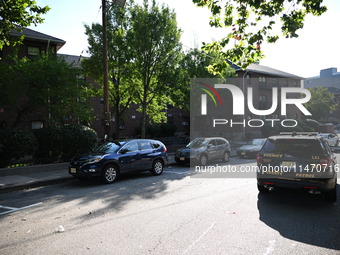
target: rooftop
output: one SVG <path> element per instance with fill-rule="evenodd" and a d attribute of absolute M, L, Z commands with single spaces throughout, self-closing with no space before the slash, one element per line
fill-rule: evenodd
<path fill-rule="evenodd" d="M 279 70 L 269 67 L 257 64 L 251 64 L 244 70 L 240 67 L 228 60 L 227 59 L 227 63 L 236 71 L 252 72 L 269 75 L 287 78 L 299 79 L 301 80 L 305 78 L 292 74 Z"/>
<path fill-rule="evenodd" d="M 19 30 L 19 31 L 13 29 L 10 33 L 12 36 L 16 36 L 18 37 L 22 35 L 24 35 L 24 36 L 26 40 L 35 41 L 49 42 L 57 45 L 57 51 L 67 42 L 65 41 L 60 39 L 43 33 L 38 32 L 28 28 L 22 28 L 21 27 L 22 31 Z"/>

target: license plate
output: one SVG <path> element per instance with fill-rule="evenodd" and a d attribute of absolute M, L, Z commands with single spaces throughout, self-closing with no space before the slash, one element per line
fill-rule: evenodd
<path fill-rule="evenodd" d="M 245 152 L 241 152 L 241 155 L 246 155 L 246 153 Z"/>
<path fill-rule="evenodd" d="M 181 162 L 182 161 L 185 161 L 185 157 L 180 157 Z"/>
<path fill-rule="evenodd" d="M 282 161 L 281 163 L 281 167 L 294 168 L 296 168 L 296 162 L 286 161 Z"/>
<path fill-rule="evenodd" d="M 76 168 L 70 168 L 70 172 L 72 173 L 76 173 L 77 172 Z"/>

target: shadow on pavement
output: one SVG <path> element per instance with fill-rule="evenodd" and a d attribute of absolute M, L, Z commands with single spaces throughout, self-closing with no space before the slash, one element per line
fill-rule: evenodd
<path fill-rule="evenodd" d="M 257 205 L 259 212 L 260 220 L 270 227 L 278 231 L 283 237 L 307 244 L 330 249 L 340 250 L 340 222 L 339 218 L 340 208 L 339 204 L 333 204 L 323 200 L 322 195 L 313 195 L 292 190 L 273 190 L 268 194 L 259 194 Z M 340 189 L 338 184 L 338 198 Z"/>
<path fill-rule="evenodd" d="M 112 184 L 104 184 L 99 180 L 83 180 L 71 179 L 61 184 L 35 188 L 27 190 L 20 190 L 20 196 L 13 194 L 13 199 L 10 192 L 6 194 L 6 199 L 2 199 L 1 203 L 15 207 L 21 205 L 23 200 L 27 204 L 34 204 L 38 202 L 49 203 L 50 206 L 59 206 L 65 203 L 76 201 L 75 205 L 83 209 L 81 215 L 74 218 L 75 221 L 82 220 L 81 217 L 89 217 L 98 216 L 110 211 L 114 211 L 118 212 L 123 210 L 126 205 L 138 201 L 157 199 L 166 193 L 170 182 L 185 178 L 188 175 L 171 173 L 171 169 L 168 168 L 161 176 L 153 176 L 148 172 L 120 176 L 119 180 Z M 87 210 L 84 208 L 93 208 L 92 203 L 100 203 L 97 208 Z M 3 215 L 1 220 L 3 220 L 9 215 Z M 45 212 L 46 217 L 48 217 L 48 212 Z M 60 214 L 66 214 L 61 211 Z"/>

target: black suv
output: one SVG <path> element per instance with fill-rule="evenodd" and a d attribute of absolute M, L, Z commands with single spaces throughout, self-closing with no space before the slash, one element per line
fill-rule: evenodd
<path fill-rule="evenodd" d="M 312 193 L 316 193 L 323 192 L 326 200 L 334 202 L 336 201 L 337 176 L 338 166 L 336 163 L 336 158 L 332 152 L 327 142 L 315 133 L 282 133 L 279 135 L 269 137 L 263 146 L 257 157 L 257 164 L 259 168 L 257 174 L 257 184 L 259 192 L 266 193 L 272 188 L 287 188 L 304 189 L 308 190 Z"/>

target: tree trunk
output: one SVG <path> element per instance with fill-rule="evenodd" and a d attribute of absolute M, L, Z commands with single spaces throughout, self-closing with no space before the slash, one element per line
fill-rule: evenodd
<path fill-rule="evenodd" d="M 146 102 L 143 102 L 142 105 L 142 113 L 141 128 L 141 138 L 144 139 L 146 138 Z"/>

